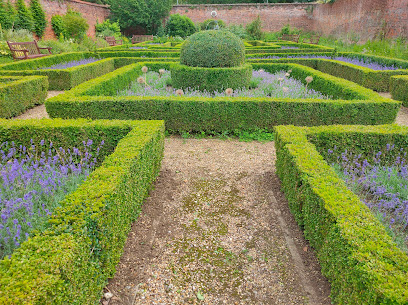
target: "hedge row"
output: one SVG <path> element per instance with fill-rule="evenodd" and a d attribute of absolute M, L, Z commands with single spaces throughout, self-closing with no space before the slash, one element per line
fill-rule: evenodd
<path fill-rule="evenodd" d="M 390 92 L 392 96 L 393 99 L 397 100 L 402 101 L 404 106 L 408 108 L 408 76 L 392 76 L 390 82 Z"/>
<path fill-rule="evenodd" d="M 253 64 L 254 69 L 262 69 L 272 73 L 283 70 L 292 70 L 291 76 L 305 82 L 306 76 L 313 76 L 314 80 L 309 87 L 335 97 L 337 100 L 260 98 L 225 98 L 153 97 L 118 97 L 113 95 L 119 90 L 125 88 L 141 74 L 141 67 L 145 65 L 156 71 L 161 68 L 170 68 L 174 63 L 153 63 L 145 62 L 127 66 L 98 78 L 85 83 L 66 93 L 47 100 L 46 104 L 47 112 L 51 117 L 72 118 L 78 118 L 85 117 L 95 119 L 156 119 L 165 120 L 167 130 L 176 133 L 191 131 L 222 132 L 237 129 L 253 130 L 258 128 L 272 130 L 273 126 L 284 124 L 304 125 L 308 126 L 336 124 L 384 124 L 393 122 L 400 107 L 400 102 L 384 98 L 372 91 L 351 82 L 328 75 L 310 68 L 294 64 Z"/>
<path fill-rule="evenodd" d="M 47 120 L 36 121 L 0 121 L 0 141 L 14 141 L 20 144 L 29 144 L 32 137 L 36 142 L 44 138 L 64 146 L 80 145 L 83 140 L 92 139 L 96 142 L 104 141 L 110 153 L 99 167 L 95 169 L 77 190 L 66 197 L 50 218 L 46 231 L 30 238 L 17 249 L 10 258 L 0 261 L 0 304 L 95 304 L 99 302 L 104 287 L 108 278 L 113 276 L 132 223 L 137 217 L 141 209 L 141 205 L 159 171 L 163 153 L 164 135 L 164 123 L 157 121 L 142 122 L 128 121 Z"/>
<path fill-rule="evenodd" d="M 22 113 L 26 110 L 36 105 L 43 104 L 47 96 L 48 86 L 48 81 L 47 77 L 41 76 L 15 77 L 17 76 L 5 76 L 0 78 L 0 118 L 10 118 Z"/>
<path fill-rule="evenodd" d="M 214 68 L 192 67 L 175 63 L 171 67 L 171 79 L 173 88 L 183 89 L 192 88 L 212 92 L 216 91 L 221 92 L 228 88 L 236 89 L 243 88 L 248 88 L 252 77 L 252 66 L 248 64 L 236 67 Z"/>
<path fill-rule="evenodd" d="M 386 144 L 399 143 L 404 147 L 408 147 L 408 128 L 395 125 L 384 126 L 354 126 L 306 127 L 280 126 L 276 127 L 275 141 L 277 157 L 277 173 L 282 182 L 282 188 L 289 203 L 290 208 L 300 226 L 304 229 L 305 236 L 316 251 L 323 273 L 331 282 L 331 300 L 337 304 L 408 304 L 408 256 L 398 248 L 377 218 L 345 184 L 323 158 L 318 149 L 325 151 L 337 144 L 339 149 L 353 149 L 355 144 L 357 151 L 384 148 Z M 315 146 L 312 139 L 322 137 Z M 367 143 L 370 138 L 373 143 Z"/>
<path fill-rule="evenodd" d="M 318 58 L 319 59 L 297 58 L 283 58 L 281 59 L 249 59 L 248 62 L 252 63 L 257 62 L 261 63 L 272 62 L 292 62 L 309 66 L 320 71 L 348 80 L 355 82 L 367 88 L 380 92 L 388 92 L 390 89 L 390 78 L 395 75 L 401 75 L 408 74 L 408 69 L 388 70 L 375 70 L 340 61 Z M 248 57 L 253 57 L 252 55 Z"/>
<path fill-rule="evenodd" d="M 79 60 L 91 57 L 91 53 L 69 53 L 58 55 L 45 57 L 37 59 L 28 60 L 2 65 L 0 67 L 0 75 L 33 75 L 48 76 L 50 90 L 68 90 L 78 85 L 79 84 L 114 70 L 114 59 L 110 58 L 94 62 L 89 64 L 63 69 L 39 69 L 42 67 L 49 67 L 55 64 L 69 62 L 75 60 Z"/>

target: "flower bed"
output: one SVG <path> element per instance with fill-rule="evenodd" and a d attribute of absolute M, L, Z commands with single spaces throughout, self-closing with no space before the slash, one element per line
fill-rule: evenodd
<path fill-rule="evenodd" d="M 47 78 L 43 76 L 28 76 L 24 77 L 18 76 L 0 76 L 0 118 L 9 118 L 15 116 L 36 105 L 43 104 L 47 96 L 48 84 Z"/>
<path fill-rule="evenodd" d="M 398 147 L 408 148 L 408 128 L 396 125 L 386 125 L 382 126 L 334 126 L 308 127 L 276 126 L 277 172 L 282 182 L 282 188 L 289 203 L 290 208 L 298 223 L 304 230 L 305 236 L 315 250 L 324 274 L 331 282 L 331 298 L 334 303 L 341 304 L 408 304 L 408 256 L 398 248 L 387 233 L 385 228 L 356 195 L 351 192 L 328 164 L 338 158 L 333 154 L 329 155 L 328 150 L 336 146 L 340 149 L 366 156 L 373 155 L 388 144 L 393 144 Z"/>
<path fill-rule="evenodd" d="M 382 92 L 388 92 L 390 89 L 390 78 L 395 75 L 401 75 L 408 74 L 408 61 L 384 57 L 368 55 L 364 55 L 355 53 L 338 53 L 337 55 L 349 58 L 359 59 L 367 61 L 375 62 L 380 65 L 387 66 L 400 66 L 404 69 L 390 70 L 374 70 L 366 67 L 362 67 L 349 63 L 323 58 L 287 58 L 265 59 L 249 59 L 248 63 L 269 62 L 289 62 L 296 63 L 308 66 L 323 72 L 355 82 L 367 88 Z"/>
<path fill-rule="evenodd" d="M 14 141 L 17 146 L 30 144 L 30 139 L 39 144 L 42 138 L 52 141 L 55 147 L 78 147 L 85 139 L 93 139 L 95 143 L 105 142 L 100 152 L 102 162 L 74 192 L 65 197 L 60 206 L 47 221 L 46 230 L 23 242 L 19 248 L 14 251 L 11 257 L 0 261 L 0 304 L 70 304 L 74 302 L 78 304 L 94 304 L 99 301 L 104 287 L 108 278 L 113 276 L 116 265 L 119 261 L 130 227 L 140 211 L 141 205 L 158 173 L 163 153 L 164 137 L 164 123 L 159 121 L 92 121 L 81 119 L 76 120 L 0 121 L 0 142 Z"/>
<path fill-rule="evenodd" d="M 42 67 L 38 69 L 63 69 L 70 68 L 82 65 L 93 63 L 99 60 L 100 59 L 92 58 L 85 58 L 87 59 L 77 60 L 72 61 L 56 64 L 49 67 Z"/>
<path fill-rule="evenodd" d="M 96 119 L 163 119 L 166 123 L 166 128 L 169 132 L 180 133 L 188 131 L 222 132 L 227 130 L 242 129 L 248 130 L 259 129 L 272 130 L 273 126 L 281 124 L 312 125 L 340 124 L 344 123 L 353 124 L 381 124 L 393 122 L 400 106 L 399 102 L 381 97 L 372 91 L 345 80 L 334 77 L 306 67 L 294 64 L 253 64 L 253 69 L 261 69 L 270 73 L 292 70 L 291 76 L 296 79 L 306 84 L 306 77 L 312 76 L 313 80 L 308 87 L 334 97 L 336 100 L 274 98 L 228 97 L 209 98 L 201 97 L 116 97 L 118 91 L 129 88 L 130 84 L 142 74 L 141 68 L 145 64 L 150 70 L 169 69 L 173 63 L 165 62 L 146 62 L 123 67 L 109 74 L 83 84 L 64 94 L 47 100 L 46 105 L 47 111 L 51 117 L 72 118 L 86 117 Z"/>
<path fill-rule="evenodd" d="M 88 64 L 62 69 L 40 69 L 58 64 L 63 64 L 74 61 L 81 61 L 91 57 L 91 53 L 77 53 L 69 53 L 58 55 L 54 55 L 31 60 L 27 60 L 0 65 L 0 75 L 18 75 L 22 76 L 31 75 L 35 75 L 48 76 L 49 86 L 49 90 L 68 90 L 83 82 L 107 73 L 114 70 L 114 59 L 109 59 L 109 58 Z"/>

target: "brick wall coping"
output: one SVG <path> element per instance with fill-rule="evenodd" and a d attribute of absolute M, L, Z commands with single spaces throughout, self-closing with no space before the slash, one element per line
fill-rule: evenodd
<path fill-rule="evenodd" d="M 110 6 L 111 5 L 107 5 L 94 3 L 78 0 L 65 0 L 68 2 L 73 2 L 82 4 L 87 5 L 99 7 L 105 8 L 109 8 Z"/>
<path fill-rule="evenodd" d="M 223 4 L 185 4 L 173 5 L 173 9 L 182 8 L 189 8 L 210 7 L 227 8 L 252 7 L 258 7 L 262 6 L 266 7 L 271 6 L 284 6 L 288 7 L 293 6 L 304 6 L 317 5 L 320 3 L 314 2 L 311 2 L 307 3 L 245 3 Z"/>

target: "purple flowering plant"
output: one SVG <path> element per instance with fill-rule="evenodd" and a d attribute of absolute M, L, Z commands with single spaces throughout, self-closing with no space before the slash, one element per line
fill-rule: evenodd
<path fill-rule="evenodd" d="M 380 63 L 374 61 L 370 59 L 364 59 L 342 56 L 338 56 L 316 55 L 293 55 L 282 57 L 276 56 L 270 55 L 272 56 L 256 57 L 250 57 L 247 59 L 271 59 L 294 58 L 318 59 L 325 59 L 341 61 L 347 63 L 353 64 L 359 66 L 372 69 L 373 70 L 391 70 L 404 69 L 400 66 L 392 65 L 387 65 Z"/>
<path fill-rule="evenodd" d="M 81 148 L 74 147 L 66 149 L 54 147 L 52 142 L 47 143 L 43 140 L 36 146 L 31 139 L 31 145 L 27 147 L 22 145 L 17 146 L 12 142 L 5 142 L 0 145 L 0 175 L 1 180 L 0 191 L 0 259 L 12 253 L 20 244 L 36 232 L 40 232 L 45 229 L 47 219 L 67 193 L 74 191 L 80 183 L 82 183 L 94 168 L 96 164 L 100 149 L 104 143 L 103 141 L 94 149 L 92 140 L 84 141 Z"/>
<path fill-rule="evenodd" d="M 407 153 L 404 149 L 395 147 L 396 146 L 388 143 L 385 149 L 376 153 L 372 160 L 368 160 L 360 154 L 354 154 L 346 150 L 337 157 L 337 162 L 332 164 L 338 174 L 345 182 L 349 188 L 359 196 L 362 201 L 377 217 L 385 226 L 388 232 L 400 248 L 408 253 L 408 164 L 406 159 Z M 336 147 L 328 150 L 328 155 L 335 154 Z"/>
<path fill-rule="evenodd" d="M 84 65 L 96 62 L 100 60 L 101 59 L 91 58 L 86 58 L 88 59 L 76 60 L 72 61 L 63 63 L 56 64 L 49 67 L 43 67 L 38 69 L 53 69 L 51 70 L 58 69 L 63 69 L 70 68 L 82 65 Z"/>
<path fill-rule="evenodd" d="M 319 92 L 307 87 L 300 81 L 290 77 L 290 73 L 283 71 L 278 72 L 274 74 L 261 70 L 257 71 L 253 71 L 250 88 L 234 89 L 231 95 L 225 91 L 219 92 L 214 92 L 202 91 L 192 88 L 187 88 L 183 90 L 183 96 L 190 97 L 205 97 L 209 98 L 220 97 L 264 97 L 287 98 L 310 98 L 327 99 L 332 97 L 326 96 Z M 165 70 L 162 75 L 156 72 L 149 72 L 146 76 L 146 83 L 139 83 L 136 81 L 131 84 L 129 88 L 118 92 L 117 96 L 177 96 L 180 89 L 171 87 L 171 75 L 170 71 Z"/>

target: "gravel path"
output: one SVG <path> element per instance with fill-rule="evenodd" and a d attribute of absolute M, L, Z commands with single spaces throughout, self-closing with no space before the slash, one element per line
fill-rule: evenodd
<path fill-rule="evenodd" d="M 115 296 L 108 301 L 103 298 L 102 304 L 304 304 L 330 304 L 329 294 L 330 290 L 329 284 L 320 272 L 320 267 L 291 214 L 283 194 L 279 191 L 280 185 L 275 172 L 275 151 L 273 142 L 263 144 L 256 142 L 245 143 L 233 140 L 166 138 L 165 154 L 161 173 L 150 196 L 145 202 L 142 213 L 133 226 L 115 276 L 106 288 Z"/>
<path fill-rule="evenodd" d="M 13 118 L 14 119 L 34 119 L 49 118 L 49 117 L 46 111 L 45 105 L 44 104 L 35 107 L 28 110 L 24 113 L 18 116 Z M 64 93 L 64 91 L 48 91 L 48 94 L 47 99 L 51 97 L 53 97 L 62 93 Z"/>

